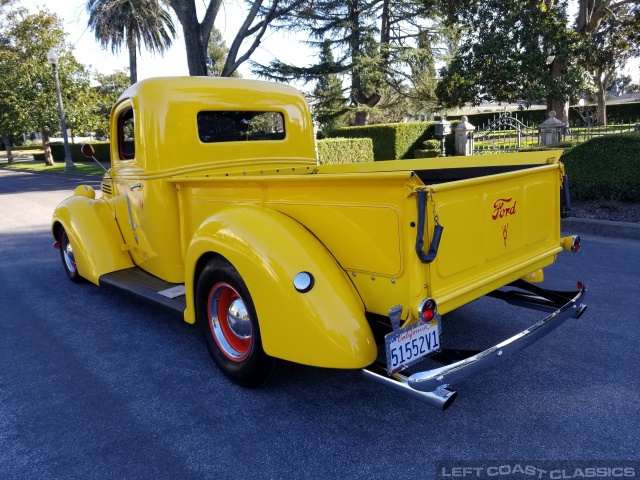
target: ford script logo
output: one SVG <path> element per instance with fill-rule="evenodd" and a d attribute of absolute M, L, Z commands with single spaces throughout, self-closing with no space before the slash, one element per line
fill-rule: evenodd
<path fill-rule="evenodd" d="M 506 217 L 510 215 L 515 215 L 516 211 L 516 201 L 513 201 L 513 205 L 511 203 L 513 199 L 512 197 L 507 199 L 500 199 L 496 200 L 493 206 L 494 207 L 492 217 L 493 220 Z"/>

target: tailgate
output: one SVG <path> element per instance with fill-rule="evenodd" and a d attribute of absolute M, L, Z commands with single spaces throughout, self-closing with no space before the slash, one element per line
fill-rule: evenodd
<path fill-rule="evenodd" d="M 432 297 L 437 300 L 440 313 L 446 313 L 487 293 L 552 263 L 560 250 L 560 203 L 561 167 L 558 163 L 539 167 L 496 175 L 427 186 L 429 192 L 426 208 L 426 232 L 432 237 L 437 220 L 444 229 L 435 260 L 429 265 L 427 282 Z"/>

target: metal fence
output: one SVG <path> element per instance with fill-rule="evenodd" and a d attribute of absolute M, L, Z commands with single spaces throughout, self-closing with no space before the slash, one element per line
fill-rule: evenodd
<path fill-rule="evenodd" d="M 532 123 L 525 123 L 518 118 L 517 113 L 505 112 L 496 115 L 492 120 L 479 127 L 474 135 L 474 143 L 473 154 L 502 153 L 515 152 L 525 148 L 539 146 L 541 142 L 540 126 Z M 599 125 L 587 116 L 583 121 L 573 122 L 569 126 L 564 128 L 561 137 L 563 142 L 569 142 L 573 144 L 580 143 L 598 136 L 629 132 L 640 132 L 640 119 L 625 121 L 615 121 L 603 126 Z"/>
<path fill-rule="evenodd" d="M 611 122 L 606 125 L 599 125 L 595 122 L 593 122 L 588 117 L 585 121 L 573 122 L 563 131 L 563 141 L 578 143 L 588 140 L 595 137 L 619 133 L 640 132 L 640 118 L 633 121 L 615 121 Z"/>

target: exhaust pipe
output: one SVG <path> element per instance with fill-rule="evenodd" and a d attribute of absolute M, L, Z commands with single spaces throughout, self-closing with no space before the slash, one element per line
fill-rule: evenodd
<path fill-rule="evenodd" d="M 453 402 L 457 396 L 457 392 L 449 389 L 447 384 L 438 387 L 435 391 L 429 392 L 421 392 L 410 387 L 407 382 L 407 376 L 396 374 L 392 377 L 388 377 L 385 372 L 373 365 L 361 371 L 363 376 L 367 379 L 426 403 L 443 411 L 447 409 Z M 371 369 L 381 370 L 381 373 L 376 372 Z"/>

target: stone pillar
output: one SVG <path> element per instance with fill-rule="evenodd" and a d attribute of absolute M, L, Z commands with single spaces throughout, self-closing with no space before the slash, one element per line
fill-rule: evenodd
<path fill-rule="evenodd" d="M 562 139 L 564 128 L 564 123 L 556 118 L 556 111 L 549 111 L 549 118 L 540 125 L 540 145 L 548 145 L 560 142 Z"/>
<path fill-rule="evenodd" d="M 474 143 L 474 132 L 476 127 L 469 123 L 468 122 L 468 116 L 462 116 L 461 121 L 454 129 L 455 151 L 455 156 L 468 156 L 473 155 Z"/>

